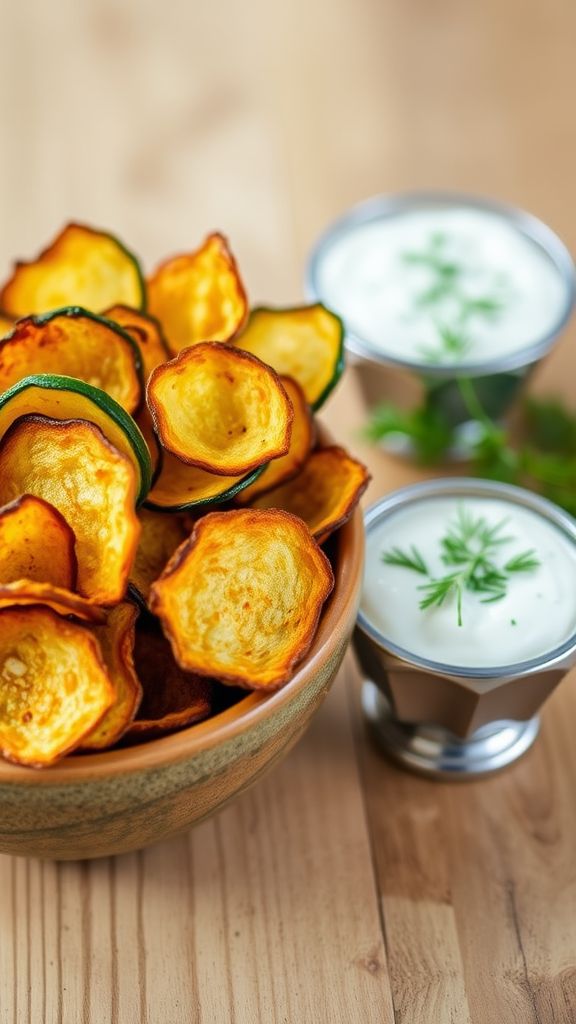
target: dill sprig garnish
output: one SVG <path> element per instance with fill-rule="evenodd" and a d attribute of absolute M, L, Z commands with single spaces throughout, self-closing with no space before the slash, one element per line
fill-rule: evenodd
<path fill-rule="evenodd" d="M 478 599 L 483 603 L 491 603 L 500 600 L 506 596 L 509 579 L 518 573 L 532 571 L 540 565 L 533 549 L 521 552 L 511 557 L 502 565 L 498 565 L 496 560 L 501 547 L 513 541 L 515 537 L 501 533 L 508 522 L 504 519 L 491 526 L 482 516 L 475 516 L 461 504 L 453 522 L 449 524 L 446 532 L 440 541 L 441 562 L 454 570 L 438 578 L 431 577 L 421 554 L 414 544 L 406 551 L 396 546 L 382 554 L 384 563 L 415 571 L 430 578 L 418 587 L 423 594 L 420 604 L 421 610 L 442 606 L 448 598 L 455 598 L 458 626 L 463 624 L 462 607 L 463 595 L 466 590 L 482 596 Z"/>
<path fill-rule="evenodd" d="M 470 330 L 470 323 L 474 318 L 493 319 L 503 310 L 505 304 L 502 292 L 503 281 L 500 274 L 496 279 L 495 291 L 481 295 L 468 295 L 464 288 L 465 266 L 452 259 L 445 249 L 451 240 L 441 231 L 431 235 L 426 246 L 420 250 L 404 252 L 401 258 L 405 264 L 425 268 L 429 276 L 429 284 L 415 297 L 416 307 L 421 310 L 429 310 L 434 316 L 434 325 L 438 338 L 438 343 L 435 347 L 421 346 L 422 355 L 431 363 L 440 363 L 448 359 L 457 361 L 465 356 L 473 342 Z M 449 312 L 449 322 L 446 322 L 446 304 Z"/>

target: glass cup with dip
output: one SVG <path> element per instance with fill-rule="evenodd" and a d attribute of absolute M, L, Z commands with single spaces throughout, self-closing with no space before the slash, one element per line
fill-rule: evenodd
<path fill-rule="evenodd" d="M 385 750 L 403 765 L 430 776 L 464 778 L 490 773 L 512 763 L 528 749 L 538 734 L 538 709 L 576 661 L 576 521 L 552 503 L 524 489 L 494 482 L 467 478 L 430 480 L 389 494 L 366 511 L 366 567 L 354 645 L 364 677 L 363 708 L 372 728 Z"/>
<path fill-rule="evenodd" d="M 569 251 L 549 227 L 528 213 L 494 201 L 456 194 L 432 192 L 376 197 L 358 205 L 327 229 L 313 250 L 307 272 L 308 296 L 334 310 L 344 320 L 346 349 L 357 371 L 364 398 L 369 408 L 390 401 L 407 409 L 418 406 L 430 413 L 438 412 L 457 436 L 453 455 L 466 455 L 476 438 L 475 423 L 483 412 L 494 421 L 505 415 L 530 370 L 548 353 L 572 313 L 576 291 L 574 266 Z"/>

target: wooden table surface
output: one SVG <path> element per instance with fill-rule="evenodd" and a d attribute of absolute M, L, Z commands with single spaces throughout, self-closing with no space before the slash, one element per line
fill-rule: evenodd
<path fill-rule="evenodd" d="M 565 681 L 544 711 L 542 735 L 528 757 L 498 778 L 462 786 L 421 781 L 392 767 L 367 742 L 358 711 L 356 671 L 350 657 L 326 703 L 301 743 L 272 773 L 220 815 L 183 837 L 138 854 L 93 863 L 57 865 L 0 858 L 0 1024 L 169 1024 L 173 1022 L 313 1024 L 547 1024 L 576 1021 L 576 690 L 573 679 Z M 71 217 L 113 228 L 150 262 L 166 253 L 196 245 L 206 230 L 218 227 L 230 234 L 254 300 L 285 303 L 300 299 L 306 254 L 319 231 L 350 203 L 379 191 L 435 186 L 487 193 L 529 208 L 551 224 L 576 249 L 574 66 L 576 10 L 569 0 L 298 0 L 194 1 L 32 0 L 4 6 L 1 62 L 0 261 L 32 253 Z M 352 378 L 333 397 L 324 417 L 334 432 L 368 459 L 375 475 L 369 498 L 417 477 L 414 469 L 367 448 L 357 437 L 363 414 Z M 534 383 L 538 389 L 574 398 L 576 333 L 570 331 Z"/>

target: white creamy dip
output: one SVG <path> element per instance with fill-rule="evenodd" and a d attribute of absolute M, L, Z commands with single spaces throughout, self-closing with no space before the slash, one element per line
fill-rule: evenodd
<path fill-rule="evenodd" d="M 548 254 L 503 215 L 463 204 L 412 207 L 370 222 L 353 224 L 327 241 L 316 264 L 314 289 L 320 300 L 342 317 L 349 332 L 387 356 L 406 362 L 467 365 L 517 352 L 541 340 L 556 327 L 567 305 L 567 287 Z"/>
<path fill-rule="evenodd" d="M 412 654 L 455 667 L 484 667 L 509 665 L 541 656 L 556 648 L 576 632 L 576 544 L 558 528 L 537 513 L 506 500 L 484 497 L 426 497 L 393 511 L 368 527 L 365 574 L 361 606 L 362 615 L 383 637 Z M 396 547 L 407 550 L 416 545 L 432 577 L 438 578 L 455 569 L 442 563 L 440 543 L 450 523 L 455 521 L 459 507 L 475 517 L 482 516 L 490 526 L 507 519 L 501 535 L 514 538 L 499 547 L 495 559 L 499 566 L 526 550 L 533 549 L 540 564 L 533 570 L 509 575 L 505 597 L 492 603 L 480 603 L 486 594 L 463 591 L 462 626 L 458 625 L 456 599 L 451 593 L 442 606 L 420 610 L 422 591 L 418 588 L 427 582 L 426 577 L 412 570 L 383 563 L 382 554 Z"/>

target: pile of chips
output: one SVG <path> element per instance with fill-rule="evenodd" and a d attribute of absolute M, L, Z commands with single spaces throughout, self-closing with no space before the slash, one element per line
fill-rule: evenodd
<path fill-rule="evenodd" d="M 343 330 L 338 318 L 322 306 L 249 310 L 244 284 L 224 236 L 214 233 L 195 251 L 168 259 L 145 281 L 136 257 L 110 234 L 71 223 L 36 260 L 18 264 L 0 292 L 0 730 L 0 753 L 16 763 L 38 767 L 50 766 L 71 751 L 96 751 L 157 738 L 211 716 L 241 689 L 274 690 L 286 683 L 312 644 L 323 606 L 334 585 L 333 569 L 322 545 L 351 515 L 370 479 L 365 467 L 338 446 L 317 447 L 314 416 L 343 371 Z"/>

